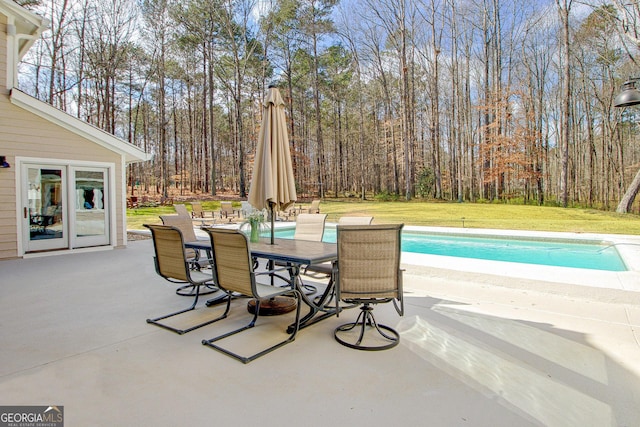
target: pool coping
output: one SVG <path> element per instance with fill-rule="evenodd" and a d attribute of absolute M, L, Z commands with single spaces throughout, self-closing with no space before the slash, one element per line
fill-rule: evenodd
<path fill-rule="evenodd" d="M 482 274 L 487 274 L 547 282 L 640 292 L 640 236 L 591 233 L 529 231 L 517 230 L 477 229 L 442 227 L 405 226 L 404 230 L 413 232 L 434 233 L 473 236 L 499 236 L 505 238 L 549 239 L 579 242 L 601 242 L 614 244 L 629 271 L 615 272 L 565 267 L 560 267 L 500 261 L 480 260 L 464 258 L 465 262 L 461 262 L 459 257 L 419 254 L 403 252 L 402 264 L 426 266 L 436 268 Z"/>

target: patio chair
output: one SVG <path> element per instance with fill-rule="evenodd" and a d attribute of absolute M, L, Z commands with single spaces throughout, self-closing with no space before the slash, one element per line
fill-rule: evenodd
<path fill-rule="evenodd" d="M 230 221 L 231 223 L 234 218 L 239 218 L 239 212 L 233 208 L 232 203 L 233 202 L 227 201 L 221 201 L 221 207 L 219 213 L 221 218 L 224 218 L 229 219 L 229 223 Z"/>
<path fill-rule="evenodd" d="M 313 214 L 319 214 L 320 212 L 319 204 L 320 206 L 320 200 L 313 200 L 308 208 L 306 213 Z"/>
<path fill-rule="evenodd" d="M 203 209 L 201 202 L 192 202 L 192 208 L 191 217 L 195 220 L 199 221 L 201 226 L 206 226 L 215 224 L 214 216 L 212 211 L 210 217 L 208 217 Z"/>
<path fill-rule="evenodd" d="M 338 225 L 367 225 L 371 224 L 373 220 L 373 216 L 341 216 L 338 221 Z"/>
<path fill-rule="evenodd" d="M 204 218 L 205 216 L 201 203 L 197 202 L 192 202 L 192 210 L 191 214 L 192 218 Z"/>
<path fill-rule="evenodd" d="M 297 216 L 296 222 L 296 226 L 293 238 L 297 240 L 317 241 L 320 242 L 323 238 L 327 214 L 306 214 L 302 213 Z M 302 286 L 309 292 L 304 292 L 310 294 L 317 292 L 317 288 L 315 286 L 301 282 Z"/>
<path fill-rule="evenodd" d="M 194 230 L 192 222 L 190 218 L 182 215 L 161 215 L 160 218 L 164 225 L 177 228 L 182 234 L 183 242 L 193 242 L 198 240 Z M 200 270 L 201 268 L 210 266 L 210 260 L 205 256 L 203 259 L 199 250 L 189 248 L 185 248 L 185 254 L 191 270 Z M 193 296 L 195 291 L 195 286 L 189 283 L 176 289 L 176 294 L 183 296 Z M 204 291 L 200 290 L 200 295 L 208 295 L 218 290 L 216 288 L 210 289 Z M 210 288 L 212 286 L 206 286 Z"/>
<path fill-rule="evenodd" d="M 216 285 L 228 295 L 225 317 L 230 309 L 231 297 L 237 294 L 244 295 L 255 299 L 256 305 L 252 319 L 248 325 L 242 327 L 207 340 L 203 340 L 202 344 L 213 348 L 246 364 L 294 340 L 299 327 L 301 297 L 300 292 L 294 289 L 261 284 L 256 281 L 256 275 L 261 274 L 272 274 L 274 270 L 261 273 L 255 273 L 247 236 L 239 230 L 205 228 L 210 237 L 212 250 L 214 278 Z M 288 338 L 257 353 L 250 356 L 241 356 L 215 343 L 219 341 L 255 326 L 260 310 L 260 299 L 269 299 L 284 295 L 293 295 L 296 299 L 296 312 L 293 330 Z"/>
<path fill-rule="evenodd" d="M 324 233 L 325 225 L 327 214 L 299 214 L 296 220 L 296 226 L 294 235 L 294 239 L 301 240 L 318 241 L 322 241 Z"/>
<path fill-rule="evenodd" d="M 203 272 L 189 268 L 189 263 L 184 250 L 184 240 L 182 234 L 178 228 L 169 226 L 144 224 L 151 231 L 153 240 L 155 253 L 154 262 L 157 274 L 172 283 L 185 283 L 194 288 L 194 299 L 191 306 L 182 310 L 147 320 L 147 322 L 174 332 L 181 335 L 212 323 L 224 317 L 219 317 L 182 329 L 168 325 L 160 321 L 194 310 L 198 302 L 201 287 L 214 286 L 213 275 L 209 272 Z"/>
<path fill-rule="evenodd" d="M 400 267 L 402 225 L 353 225 L 337 226 L 337 247 L 338 257 L 335 275 L 337 304 L 339 309 L 340 302 L 361 305 L 361 310 L 355 322 L 344 324 L 335 328 L 334 337 L 339 343 L 348 347 L 361 350 L 382 350 L 394 347 L 399 343 L 400 336 L 392 327 L 377 323 L 373 315 L 372 305 L 382 303 L 393 302 L 396 310 L 401 317 L 404 313 L 402 278 L 402 271 Z M 365 342 L 366 332 L 370 332 Z M 371 337 L 377 331 L 377 335 Z"/>
<path fill-rule="evenodd" d="M 293 218 L 295 218 L 298 212 L 298 210 L 294 205 L 290 206 L 286 209 L 277 213 L 277 219 L 283 221 L 289 221 Z"/>
<path fill-rule="evenodd" d="M 334 281 L 333 274 L 333 267 L 332 263 L 325 262 L 327 263 L 311 264 L 304 269 L 304 274 L 314 277 L 313 274 L 324 275 L 329 278 L 328 285 L 331 289 Z M 341 216 L 338 221 L 338 226 L 343 225 L 367 225 L 371 224 L 373 220 L 373 216 Z M 326 300 L 330 301 L 333 295 L 326 296 Z M 319 300 L 323 296 L 319 296 L 315 299 Z"/>

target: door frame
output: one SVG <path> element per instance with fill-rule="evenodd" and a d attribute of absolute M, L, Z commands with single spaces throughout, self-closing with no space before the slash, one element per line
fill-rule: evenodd
<path fill-rule="evenodd" d="M 64 253 L 74 250 L 101 248 L 115 248 L 117 239 L 116 212 L 116 187 L 115 183 L 116 163 L 90 161 L 27 157 L 16 157 L 15 161 L 16 171 L 16 220 L 18 256 L 38 256 Z M 26 252 L 29 233 L 25 233 L 23 214 L 24 207 L 28 205 L 28 200 L 23 200 L 23 191 L 24 179 L 22 171 L 25 164 L 33 164 L 39 166 L 50 166 L 65 169 L 67 192 L 69 188 L 73 188 L 74 178 L 71 172 L 78 168 L 93 168 L 106 169 L 108 177 L 105 183 L 107 190 L 105 196 L 109 200 L 108 213 L 108 224 L 104 224 L 109 229 L 108 244 L 103 244 L 93 247 L 87 247 L 83 245 L 74 246 L 74 239 L 71 233 L 75 233 L 74 224 L 68 224 L 66 230 L 69 235 L 68 243 L 66 248 L 53 250 L 45 252 L 30 253 Z M 65 209 L 69 212 L 75 212 L 74 198 L 67 194 Z M 67 214 L 68 222 L 72 215 Z"/>

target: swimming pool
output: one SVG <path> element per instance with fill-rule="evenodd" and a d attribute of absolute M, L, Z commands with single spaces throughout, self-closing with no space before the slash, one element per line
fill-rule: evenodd
<path fill-rule="evenodd" d="M 606 271 L 628 271 L 626 266 L 615 246 L 608 242 L 591 241 L 583 242 L 554 239 L 532 239 L 486 236 L 475 236 L 441 233 L 423 233 L 403 231 L 402 242 L 402 251 L 421 254 L 438 255 L 485 260 L 532 264 L 559 267 L 566 267 Z M 323 240 L 327 242 L 336 242 L 336 228 L 327 226 Z M 294 228 L 289 229 L 276 229 L 275 236 L 282 238 L 293 238 Z"/>

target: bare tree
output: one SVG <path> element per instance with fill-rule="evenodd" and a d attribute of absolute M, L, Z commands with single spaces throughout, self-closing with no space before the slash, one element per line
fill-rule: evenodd
<path fill-rule="evenodd" d="M 568 175 L 569 153 L 569 146 L 571 134 L 571 100 L 572 90 L 571 86 L 570 41 L 570 31 L 569 20 L 572 3 L 572 0 L 556 0 L 556 3 L 561 23 L 563 63 L 562 67 L 563 101 L 562 110 L 563 118 L 562 120 L 561 153 L 560 199 L 563 207 L 568 207 Z"/>

